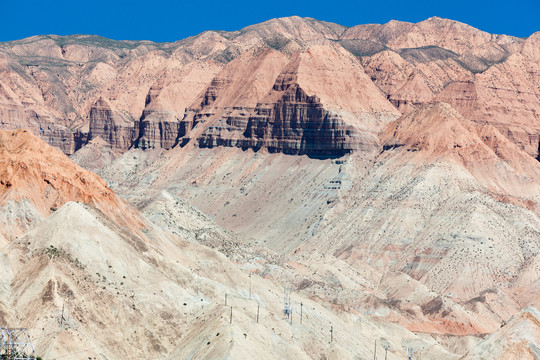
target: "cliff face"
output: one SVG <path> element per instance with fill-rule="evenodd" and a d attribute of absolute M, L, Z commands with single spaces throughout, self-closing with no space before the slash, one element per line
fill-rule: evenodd
<path fill-rule="evenodd" d="M 139 121 L 135 122 L 134 145 L 139 148 L 145 149 L 150 148 L 159 148 L 170 149 L 175 145 L 179 130 L 179 119 L 175 113 L 165 107 L 158 104 L 157 96 L 162 90 L 162 88 L 150 88 L 149 92 L 146 99 L 146 106 Z"/>
<path fill-rule="evenodd" d="M 135 125 L 136 139 L 134 143 L 136 147 L 144 149 L 151 148 L 160 148 L 169 149 L 173 147 L 176 143 L 180 125 L 179 120 L 174 115 L 167 111 L 153 110 L 144 110 L 141 118 Z"/>
<path fill-rule="evenodd" d="M 357 144 L 354 140 L 355 129 L 346 123 L 337 115 L 325 110 L 318 97 L 314 95 L 310 96 L 297 84 L 293 84 L 283 91 L 283 96 L 270 108 L 263 106 L 257 106 L 256 115 L 249 118 L 245 133 L 246 139 L 244 147 L 260 148 L 265 146 L 271 152 L 282 152 L 288 154 L 305 154 L 318 156 L 340 156 L 357 148 Z"/>
<path fill-rule="evenodd" d="M 40 114 L 32 109 L 32 104 L 27 102 L 27 99 L 21 98 L 13 91 L 8 87 L 0 82 L 0 129 L 7 129 L 11 130 L 20 129 L 27 129 L 47 141 L 50 145 L 54 146 L 67 154 L 71 154 L 76 150 L 76 146 L 73 132 L 61 123 L 56 123 L 54 117 L 44 109 L 40 109 Z"/>
<path fill-rule="evenodd" d="M 88 138 L 90 140 L 100 137 L 106 141 L 113 149 L 127 149 L 131 147 L 135 130 L 133 121 L 131 121 L 118 112 L 113 110 L 108 102 L 101 98 L 91 107 L 89 116 L 90 120 Z"/>
<path fill-rule="evenodd" d="M 349 53 L 331 43 L 313 45 L 289 58 L 275 51 L 249 52 L 230 62 L 214 79 L 203 95 L 198 100 L 197 106 L 190 109 L 182 121 L 180 136 L 182 145 L 194 140 L 199 147 L 232 146 L 243 148 L 264 149 L 271 152 L 319 157 L 338 157 L 357 149 L 374 150 L 377 146 L 376 134 L 385 122 L 396 118 L 399 113 L 385 98 L 365 74 L 358 60 Z"/>
<path fill-rule="evenodd" d="M 358 148 L 358 144 L 355 138 L 355 129 L 336 114 L 331 113 L 325 109 L 317 96 L 309 96 L 297 84 L 293 84 L 283 91 L 283 96 L 273 104 L 260 104 L 254 109 L 237 108 L 233 109 L 206 129 L 197 139 L 199 147 L 230 146 L 258 149 L 265 148 L 271 153 L 280 152 L 287 154 L 329 157 L 338 157 Z"/>
<path fill-rule="evenodd" d="M 230 33 L 206 32 L 194 37 L 168 44 L 128 41 L 114 41 L 94 36 L 41 36 L 5 43 L 0 46 L 0 125 L 6 129 L 25 128 L 70 155 L 96 137 L 103 137 L 112 148 L 123 151 L 132 146 L 143 148 L 166 148 L 192 143 L 197 146 L 233 146 L 296 154 L 311 154 L 317 156 L 338 156 L 355 149 L 374 149 L 381 146 L 376 136 L 386 122 L 425 104 L 448 101 L 462 116 L 479 123 L 488 122 L 534 158 L 540 157 L 540 64 L 538 60 L 539 33 L 524 39 L 487 33 L 458 22 L 433 17 L 416 24 L 394 21 L 381 25 L 360 25 L 347 29 L 339 25 L 295 17 L 272 20 Z"/>

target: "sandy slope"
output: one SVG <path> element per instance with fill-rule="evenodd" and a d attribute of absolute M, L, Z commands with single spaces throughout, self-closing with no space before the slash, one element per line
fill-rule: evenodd
<path fill-rule="evenodd" d="M 536 256 L 540 237 L 540 220 L 538 216 L 538 163 L 489 125 L 480 125 L 463 117 L 447 103 L 424 106 L 388 125 L 381 134 L 380 153 L 357 152 L 339 160 L 320 160 L 223 148 L 209 150 L 185 147 L 162 154 L 157 160 L 151 153 L 132 151 L 99 172 L 134 205 L 144 208 L 150 190 L 157 197 L 164 189 L 213 216 L 215 221 L 243 241 L 234 252 L 248 258 L 258 253 L 257 246 L 264 245 L 275 251 L 263 253 L 259 271 L 280 282 L 291 282 L 306 295 L 333 301 L 338 304 L 378 315 L 415 331 L 464 336 L 491 333 L 522 308 L 529 305 L 538 306 L 537 297 L 524 295 L 538 293 Z M 214 243 L 211 245 L 227 253 L 226 248 L 234 245 Z"/>
<path fill-rule="evenodd" d="M 316 358 L 323 357 L 335 359 L 356 358 L 370 351 L 375 340 L 387 339 L 391 347 L 389 359 L 402 359 L 402 347 L 410 344 L 427 349 L 428 358 L 457 358 L 429 336 L 418 336 L 402 327 L 369 315 L 365 315 L 295 291 L 291 299 L 293 321 L 283 317 L 282 285 L 264 274 L 263 267 L 274 266 L 277 272 L 286 272 L 287 266 L 272 252 L 238 243 L 209 217 L 197 211 L 173 195 L 165 192 L 143 203 L 146 217 L 125 203 L 121 205 L 145 226 L 140 232 L 121 218 L 106 214 L 108 197 L 100 198 L 94 192 L 97 185 L 88 180 L 80 183 L 68 182 L 56 190 L 67 200 L 78 186 L 94 200 L 89 204 L 67 201 L 49 215 L 45 214 L 33 228 L 2 247 L 0 255 L 0 320 L 4 325 L 29 327 L 37 353 L 46 358 L 77 358 L 98 357 L 112 359 L 129 357 L 152 358 Z M 42 157 L 48 146 L 30 136 L 24 141 L 17 137 L 22 132 L 15 132 L 4 147 L 6 156 L 24 150 L 25 158 L 43 158 L 35 164 L 79 169 L 63 155 Z M 11 194 L 32 204 L 42 199 L 41 193 L 25 191 L 36 182 L 36 177 L 10 177 L 13 182 Z M 86 176 L 101 185 L 96 193 L 107 189 L 96 175 L 86 172 Z M 284 284 L 291 284 L 292 278 L 283 277 Z M 330 329 L 333 329 L 333 342 L 329 343 Z M 231 305 L 233 309 L 232 325 L 230 315 Z M 227 307 L 223 302 L 227 293 Z M 256 323 L 257 308 L 260 316 Z"/>
<path fill-rule="evenodd" d="M 421 339 L 402 328 L 385 323 L 378 324 L 366 317 L 328 309 L 300 295 L 293 294 L 293 307 L 303 302 L 303 325 L 297 324 L 299 317 L 297 308 L 293 325 L 281 318 L 282 294 L 279 286 L 258 276 L 252 277 L 254 300 L 247 300 L 249 279 L 246 273 L 218 252 L 195 244 L 190 244 L 156 230 L 150 229 L 147 242 L 128 233 L 92 207 L 70 202 L 66 204 L 26 235 L 10 243 L 3 251 L 11 275 L 5 281 L 8 285 L 7 307 L 3 316 L 6 322 L 29 327 L 38 353 L 48 358 L 87 356 L 104 356 L 111 359 L 127 356 L 162 356 L 170 353 L 171 358 L 245 357 L 280 358 L 312 358 L 324 354 L 330 358 L 350 358 L 369 351 L 372 342 L 380 337 L 391 338 L 394 349 L 389 358 L 401 358 L 401 344 L 413 341 L 426 347 L 434 347 L 431 351 L 437 357 L 454 358 L 431 339 Z M 70 321 L 59 327 L 60 308 L 66 304 L 69 290 L 72 294 Z M 222 304 L 226 292 L 229 305 L 233 306 L 233 325 L 229 324 L 230 308 Z M 328 345 L 329 325 L 334 327 L 335 342 Z M 257 304 L 260 304 L 260 323 L 255 322 Z"/>

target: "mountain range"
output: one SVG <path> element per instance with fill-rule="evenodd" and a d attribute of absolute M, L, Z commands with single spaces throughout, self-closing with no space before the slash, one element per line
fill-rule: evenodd
<path fill-rule="evenodd" d="M 46 358 L 295 358 L 370 359 L 375 347 L 391 359 L 406 359 L 405 348 L 416 348 L 416 359 L 538 359 L 540 355 L 540 256 L 540 31 L 526 38 L 490 34 L 453 20 L 434 17 L 415 24 L 397 21 L 348 27 L 309 18 L 291 17 L 271 20 L 233 32 L 211 31 L 172 43 L 117 41 L 90 35 L 38 36 L 0 44 L 0 213 L 0 306 L 0 322 L 29 328 L 38 352 Z M 292 318 L 283 316 L 284 290 L 292 292 Z M 70 319 L 61 316 L 62 305 L 69 306 Z"/>

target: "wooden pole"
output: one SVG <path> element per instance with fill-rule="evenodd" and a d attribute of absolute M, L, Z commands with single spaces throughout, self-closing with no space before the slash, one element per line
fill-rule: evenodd
<path fill-rule="evenodd" d="M 300 318 L 300 324 L 302 324 L 303 319 L 302 318 L 302 314 L 303 304 L 301 301 L 301 305 Z"/>
<path fill-rule="evenodd" d="M 292 305 L 291 303 L 290 312 L 290 323 L 292 326 L 293 316 L 293 310 Z"/>
<path fill-rule="evenodd" d="M 256 322 L 258 323 L 259 321 L 259 311 L 260 305 L 258 305 L 257 312 L 257 318 Z"/>
<path fill-rule="evenodd" d="M 231 305 L 230 316 L 230 324 L 232 324 L 232 318 L 233 312 L 233 308 Z"/>
<path fill-rule="evenodd" d="M 375 340 L 374 355 L 374 360 L 376 360 L 376 340 Z"/>
<path fill-rule="evenodd" d="M 71 289 L 68 293 L 68 321 L 70 321 L 71 311 L 71 296 L 72 294 Z"/>

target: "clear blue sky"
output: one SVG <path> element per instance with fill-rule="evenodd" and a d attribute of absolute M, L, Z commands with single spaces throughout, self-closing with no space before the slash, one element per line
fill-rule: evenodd
<path fill-rule="evenodd" d="M 118 40 L 132 40 L 175 41 L 208 30 L 237 30 L 248 25 L 274 18 L 295 15 L 333 22 L 348 26 L 369 23 L 384 23 L 392 19 L 416 22 L 435 16 L 461 21 L 485 31 L 525 37 L 536 31 L 540 31 L 540 0 L 517 0 L 511 1 L 489 0 L 445 0 L 419 1 L 409 0 L 365 1 L 309 0 L 226 1 L 202 0 L 189 2 L 168 0 L 93 0 L 89 1 L 45 0 L 0 0 L 0 41 L 14 40 L 34 35 L 49 34 L 65 35 L 78 33 L 99 35 Z"/>

